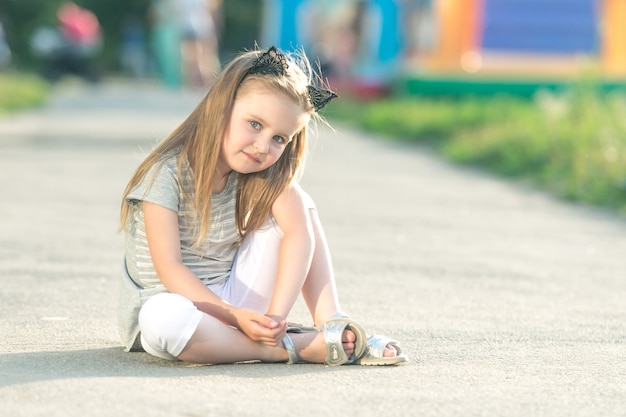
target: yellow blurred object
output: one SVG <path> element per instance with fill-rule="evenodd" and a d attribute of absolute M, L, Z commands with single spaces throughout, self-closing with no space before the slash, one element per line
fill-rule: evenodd
<path fill-rule="evenodd" d="M 601 58 L 603 69 L 606 75 L 610 77 L 622 77 L 626 76 L 626 25 L 624 25 L 624 19 L 626 16 L 626 1 L 622 0 L 604 0 L 601 7 L 602 25 L 602 35 Z"/>
<path fill-rule="evenodd" d="M 432 53 L 423 60 L 426 66 L 434 70 L 456 72 L 463 70 L 463 66 L 466 65 L 468 57 L 472 58 L 471 63 L 478 62 L 476 54 L 479 49 L 478 35 L 479 31 L 479 14 L 483 6 L 483 0 L 465 0 L 461 2 L 454 0 L 439 0 L 434 4 L 438 29 L 438 40 Z"/>

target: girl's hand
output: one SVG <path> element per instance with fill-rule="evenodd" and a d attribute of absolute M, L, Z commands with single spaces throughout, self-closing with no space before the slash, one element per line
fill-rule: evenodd
<path fill-rule="evenodd" d="M 277 346 L 281 343 L 286 331 L 287 325 L 286 321 L 263 315 L 253 310 L 243 308 L 239 308 L 236 312 L 237 327 L 253 341 L 265 344 L 271 346 Z"/>

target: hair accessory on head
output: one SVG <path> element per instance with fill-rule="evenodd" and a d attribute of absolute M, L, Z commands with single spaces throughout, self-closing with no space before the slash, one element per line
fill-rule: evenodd
<path fill-rule="evenodd" d="M 248 74 L 267 74 L 284 76 L 288 67 L 287 59 L 276 47 L 272 46 L 260 56 L 257 59 L 248 71 Z"/>
<path fill-rule="evenodd" d="M 270 48 L 257 58 L 246 74 L 262 74 L 280 76 L 284 76 L 288 68 L 288 62 L 286 56 L 278 50 L 275 46 L 271 46 Z M 307 88 L 309 98 L 316 112 L 320 110 L 324 107 L 332 100 L 339 96 L 332 91 L 312 85 L 308 85 Z"/>
<path fill-rule="evenodd" d="M 332 100 L 338 97 L 337 94 L 329 90 L 311 85 L 308 85 L 307 87 L 310 100 L 316 112 L 324 107 Z"/>

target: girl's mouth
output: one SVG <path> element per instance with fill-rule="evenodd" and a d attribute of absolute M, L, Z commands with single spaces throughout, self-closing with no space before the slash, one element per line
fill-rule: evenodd
<path fill-rule="evenodd" d="M 253 161 L 257 163 L 259 163 L 261 162 L 259 158 L 258 158 L 254 155 L 247 152 L 243 151 L 243 154 L 248 158 Z"/>

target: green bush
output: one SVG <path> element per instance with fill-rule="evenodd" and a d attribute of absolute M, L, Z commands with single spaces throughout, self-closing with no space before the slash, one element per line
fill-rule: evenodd
<path fill-rule="evenodd" d="M 4 73 L 0 73 L 0 114 L 26 108 L 34 107 L 42 105 L 46 100 L 49 94 L 49 87 L 47 83 L 37 76 L 20 74 Z"/>
<path fill-rule="evenodd" d="M 589 86 L 582 86 L 576 90 L 558 95 L 540 91 L 532 101 L 508 97 L 448 99 L 408 98 L 388 99 L 383 101 L 335 103 L 329 106 L 327 117 L 406 141 L 427 144 L 455 162 L 474 165 L 508 176 L 520 179 L 545 188 L 564 198 L 609 207 L 626 214 L 626 102 L 626 96 L 618 93 L 601 94 Z"/>

